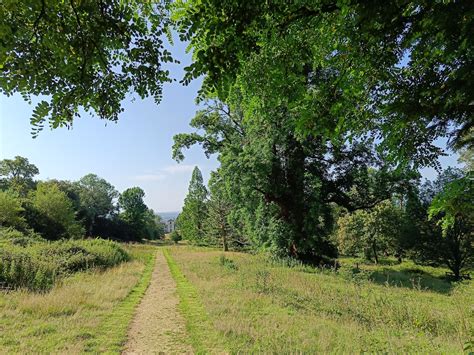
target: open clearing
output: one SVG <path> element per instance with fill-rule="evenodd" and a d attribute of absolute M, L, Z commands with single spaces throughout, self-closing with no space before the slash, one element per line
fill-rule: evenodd
<path fill-rule="evenodd" d="M 337 273 L 301 266 L 289 267 L 272 261 L 262 256 L 239 253 L 226 253 L 196 248 L 170 248 L 170 254 L 186 279 L 193 285 L 215 332 L 219 334 L 226 350 L 233 353 L 269 352 L 273 353 L 356 352 L 417 353 L 461 353 L 472 341 L 472 332 L 474 328 L 473 299 L 474 290 L 472 280 L 455 285 L 442 280 L 444 270 L 417 266 L 408 261 L 400 265 L 361 266 L 360 272 L 354 272 L 351 259 Z M 207 351 L 212 353 L 212 345 L 208 344 Z"/>
<path fill-rule="evenodd" d="M 387 262 L 381 265 L 360 264 L 360 270 L 354 270 L 355 260 L 341 259 L 342 266 L 337 272 L 296 265 L 290 267 L 263 256 L 193 247 L 129 246 L 135 260 L 102 272 L 79 273 L 44 294 L 21 291 L 0 294 L 0 353 L 29 353 L 33 352 L 74 353 L 91 352 L 124 353 L 296 353 L 332 352 L 437 353 L 459 354 L 470 351 L 474 326 L 473 306 L 474 283 L 470 281 L 454 284 L 443 280 L 444 269 L 417 266 L 410 262 L 394 265 Z"/>

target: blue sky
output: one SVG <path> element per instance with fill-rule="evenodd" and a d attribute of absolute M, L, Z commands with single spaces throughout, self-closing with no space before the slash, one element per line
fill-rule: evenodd
<path fill-rule="evenodd" d="M 133 103 L 131 98 L 124 101 L 124 110 L 117 123 L 107 122 L 84 114 L 74 122 L 73 129 L 60 128 L 55 130 L 44 129 L 35 140 L 31 138 L 29 121 L 34 105 L 29 105 L 18 95 L 10 97 L 0 95 L 0 159 L 11 158 L 17 155 L 26 157 L 40 169 L 39 179 L 53 178 L 71 180 L 76 180 L 88 173 L 94 173 L 108 180 L 120 191 L 133 186 L 141 186 L 146 193 L 145 202 L 156 211 L 178 211 L 182 206 L 193 168 L 198 165 L 207 181 L 210 171 L 218 167 L 215 159 L 208 160 L 198 146 L 186 152 L 186 159 L 180 165 L 171 159 L 171 148 L 174 134 L 191 131 L 189 123 L 196 110 L 195 98 L 201 82 L 197 80 L 188 86 L 183 86 L 177 82 L 164 86 L 164 100 L 157 106 L 152 99 L 141 100 L 137 98 Z M 181 79 L 183 75 L 183 66 L 190 62 L 190 56 L 185 53 L 185 45 L 179 42 L 171 49 L 182 64 L 169 67 L 174 78 Z"/>
<path fill-rule="evenodd" d="M 0 95 L 0 159 L 11 158 L 17 155 L 26 157 L 40 169 L 39 179 L 54 178 L 58 179 L 75 180 L 89 173 L 94 173 L 108 180 L 120 191 L 133 186 L 140 186 L 146 192 L 145 203 L 158 212 L 181 210 L 193 167 L 199 166 L 207 182 L 210 172 L 219 165 L 215 159 L 207 159 L 198 146 L 186 152 L 186 159 L 180 165 L 171 159 L 171 148 L 174 134 L 191 131 L 189 123 L 196 110 L 195 97 L 202 81 L 196 80 L 188 86 L 183 86 L 177 82 L 165 85 L 163 101 L 158 106 L 150 99 L 132 101 L 130 97 L 124 103 L 124 110 L 117 123 L 107 122 L 84 114 L 74 122 L 73 130 L 62 128 L 54 130 L 44 129 L 35 140 L 31 138 L 29 121 L 34 105 L 29 105 L 18 95 L 10 97 Z M 177 41 L 171 51 L 182 64 L 170 66 L 171 75 L 178 80 L 183 77 L 183 67 L 190 63 L 190 56 L 185 53 L 185 45 Z M 440 158 L 443 167 L 456 165 L 456 155 Z M 436 174 L 433 169 L 423 169 L 423 176 L 432 179 Z M 439 141 L 440 145 L 444 145 L 445 141 Z"/>

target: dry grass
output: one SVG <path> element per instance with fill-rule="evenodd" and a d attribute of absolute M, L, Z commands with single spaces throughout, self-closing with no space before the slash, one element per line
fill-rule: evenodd
<path fill-rule="evenodd" d="M 37 294 L 24 291 L 17 291 L 9 293 L 0 293 L 0 353 L 29 353 L 48 352 L 77 353 L 89 350 L 95 339 L 104 336 L 104 330 L 101 326 L 128 295 L 137 284 L 140 279 L 145 267 L 144 258 L 152 252 L 150 247 L 136 247 L 131 251 L 138 259 L 101 272 L 79 273 L 64 280 L 62 284 L 55 286 L 49 293 Z"/>
<path fill-rule="evenodd" d="M 184 275 L 195 288 L 214 327 L 224 340 L 230 352 L 275 352 L 279 353 L 304 352 L 416 352 L 461 353 L 472 337 L 474 327 L 473 306 L 474 283 L 464 283 L 453 288 L 436 283 L 433 289 L 419 287 L 425 280 L 413 281 L 411 288 L 404 284 L 400 287 L 391 282 L 384 284 L 376 278 L 348 277 L 347 269 L 337 274 L 299 267 L 291 268 L 271 263 L 262 257 L 236 253 L 226 253 L 227 262 L 220 259 L 222 252 L 180 248 L 171 248 L 171 255 Z M 370 273 L 379 272 L 381 276 L 390 271 L 390 266 L 380 266 L 378 270 L 370 267 Z M 392 270 L 403 274 L 403 268 Z M 409 277 L 397 275 L 403 281 Z M 428 280 L 428 284 L 435 282 Z"/>

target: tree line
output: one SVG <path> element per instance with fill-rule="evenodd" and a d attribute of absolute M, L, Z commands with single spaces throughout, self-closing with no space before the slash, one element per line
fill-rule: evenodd
<path fill-rule="evenodd" d="M 172 79 L 162 64 L 174 61 L 164 44 L 164 38 L 176 30 L 181 40 L 188 42 L 194 57 L 181 82 L 186 85 L 196 78 L 204 77 L 198 98 L 203 107 L 190 122 L 196 132 L 176 135 L 173 150 L 174 159 L 184 160 L 183 150 L 195 144 L 201 145 L 207 155 L 217 155 L 220 166 L 211 179 L 206 216 L 212 216 L 219 231 L 209 232 L 198 211 L 205 207 L 194 197 L 206 194 L 194 185 L 183 209 L 182 230 L 191 239 L 230 230 L 234 240 L 271 251 L 277 255 L 317 264 L 335 257 L 341 247 L 356 236 L 366 255 L 375 259 L 388 236 L 380 237 L 395 227 L 378 223 L 390 218 L 416 219 L 405 228 L 413 230 L 412 236 L 439 235 L 418 244 L 437 244 L 436 240 L 452 240 L 452 253 L 458 253 L 462 245 L 472 248 L 472 173 L 468 171 L 448 182 L 428 200 L 419 182 L 418 170 L 426 165 L 440 169 L 438 157 L 447 153 L 436 144 L 438 138 L 446 138 L 450 148 L 460 153 L 470 166 L 474 141 L 472 52 L 474 37 L 474 4 L 471 0 L 449 1 L 319 1 L 305 0 L 289 2 L 280 0 L 255 2 L 230 0 L 148 1 L 109 1 L 88 0 L 51 3 L 37 0 L 30 6 L 23 2 L 9 1 L 8 6 L 0 7 L 0 27 L 4 28 L 0 54 L 0 90 L 7 95 L 19 92 L 29 101 L 29 95 L 50 95 L 36 106 L 31 119 L 35 136 L 47 121 L 52 128 L 71 125 L 80 108 L 94 112 L 101 118 L 115 121 L 122 110 L 121 101 L 130 90 L 142 97 L 151 96 L 159 103 L 164 83 Z M 333 239 L 336 226 L 352 235 Z M 352 226 L 363 231 L 355 233 Z"/>
<path fill-rule="evenodd" d="M 33 178 L 40 173 L 38 168 L 23 157 L 17 156 L 13 159 L 5 159 L 0 162 L 0 227 L 12 228 L 27 234 L 31 231 L 39 234 L 44 238 L 50 240 L 90 237 L 92 236 L 125 241 L 139 241 L 143 239 L 156 239 L 164 237 L 164 226 L 160 217 L 147 207 L 143 200 L 145 193 L 141 188 L 137 187 L 128 188 L 120 194 L 110 183 L 94 174 L 88 174 L 77 181 L 57 180 L 38 181 Z"/>
<path fill-rule="evenodd" d="M 473 147 L 472 76 L 470 65 L 473 43 L 474 6 L 470 1 L 426 2 L 421 1 L 389 2 L 342 1 L 248 2 L 207 0 L 179 2 L 175 14 L 176 27 L 182 39 L 190 42 L 195 61 L 186 70 L 184 83 L 202 75 L 204 79 L 198 98 L 204 106 L 190 122 L 195 132 L 176 135 L 172 156 L 179 161 L 184 159 L 184 150 L 194 145 L 201 145 L 206 155 L 216 155 L 220 163 L 216 178 L 228 211 L 227 221 L 230 227 L 255 247 L 272 251 L 276 255 L 293 258 L 312 264 L 326 263 L 336 257 L 344 239 L 358 238 L 366 255 L 378 259 L 383 237 L 397 225 L 380 225 L 380 219 L 389 222 L 390 218 L 415 219 L 397 226 L 410 229 L 413 233 L 400 233 L 410 239 L 432 235 L 416 245 L 427 244 L 439 249 L 438 239 L 450 244 L 443 250 L 452 254 L 449 266 L 458 278 L 460 266 L 472 257 L 473 207 L 472 151 Z M 446 152 L 435 144 L 440 137 L 447 138 L 450 148 L 460 153 L 470 168 L 447 183 L 426 202 L 419 181 L 419 169 L 429 165 L 441 171 L 438 158 Z M 338 235 L 344 234 L 344 222 L 350 235 L 334 240 L 335 227 L 340 226 Z M 418 204 L 416 217 L 406 210 Z"/>
<path fill-rule="evenodd" d="M 472 203 L 474 195 L 472 177 L 467 174 L 467 166 L 465 171 L 458 168 L 449 168 L 440 172 L 434 181 L 426 180 L 422 182 L 420 177 L 409 181 L 406 189 L 402 192 L 393 193 L 387 198 L 368 208 L 352 211 L 333 203 L 327 206 L 331 220 L 331 225 L 326 221 L 326 233 L 317 235 L 324 244 L 324 249 L 318 249 L 311 259 L 303 259 L 303 261 L 319 265 L 334 264 L 333 258 L 343 255 L 356 257 L 378 263 L 380 257 L 396 257 L 400 263 L 405 257 L 421 264 L 436 266 L 444 266 L 450 269 L 454 279 L 461 279 L 463 270 L 472 267 L 474 261 L 473 216 L 473 208 Z M 212 172 L 207 190 L 200 171 L 197 166 L 193 172 L 183 209 L 177 220 L 177 240 L 185 239 L 196 245 L 221 247 L 225 251 L 232 250 L 269 250 L 281 257 L 286 257 L 288 250 L 281 248 L 281 240 L 288 241 L 288 235 L 280 234 L 278 216 L 271 213 L 271 206 L 266 206 L 263 200 L 257 205 L 253 205 L 251 200 L 233 200 L 218 172 Z M 315 224 L 324 221 L 314 219 Z"/>

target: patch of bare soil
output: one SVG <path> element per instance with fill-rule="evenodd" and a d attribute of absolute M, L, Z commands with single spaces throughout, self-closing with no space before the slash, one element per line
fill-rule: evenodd
<path fill-rule="evenodd" d="M 179 298 L 176 292 L 176 284 L 173 279 L 166 261 L 161 250 L 157 254 L 155 267 L 150 284 L 140 304 L 137 309 L 128 333 L 128 340 L 125 346 L 124 354 L 157 354 L 161 353 L 168 354 L 174 354 L 193 353 L 191 346 L 186 343 L 187 334 L 185 328 L 185 321 L 178 309 Z"/>

